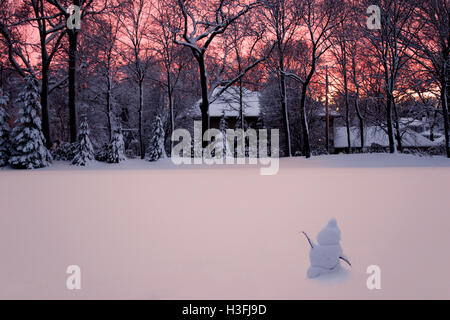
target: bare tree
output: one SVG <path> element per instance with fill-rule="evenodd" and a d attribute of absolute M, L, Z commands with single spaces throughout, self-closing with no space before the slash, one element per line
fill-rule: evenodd
<path fill-rule="evenodd" d="M 244 98 L 244 84 L 248 85 L 251 83 L 246 81 L 250 73 L 255 70 L 258 64 L 265 60 L 270 53 L 271 47 L 266 47 L 265 36 L 266 29 L 263 23 L 259 22 L 251 22 L 254 17 L 248 16 L 243 16 L 240 21 L 231 25 L 228 33 L 223 36 L 223 46 L 225 54 L 223 55 L 220 67 L 211 85 L 211 91 L 220 86 L 222 86 L 212 99 L 217 99 L 226 89 L 232 85 L 237 85 L 237 97 L 233 97 L 238 101 L 239 106 L 237 127 L 245 129 Z M 258 77 L 254 73 L 253 75 L 256 82 Z M 233 80 L 238 77 L 237 81 Z M 235 93 L 232 90 L 231 94 Z"/>
<path fill-rule="evenodd" d="M 280 100 L 283 123 L 284 134 L 286 138 L 286 154 L 292 157 L 292 148 L 290 127 L 288 101 L 287 98 L 286 77 L 287 65 L 289 64 L 287 52 L 292 45 L 295 38 L 295 34 L 299 26 L 300 19 L 297 14 L 295 3 L 293 0 L 265 0 L 262 12 L 267 23 L 269 31 L 275 39 L 276 70 L 279 82 Z"/>
<path fill-rule="evenodd" d="M 332 38 L 332 46 L 331 50 L 337 65 L 338 74 L 337 81 L 342 89 L 345 107 L 345 120 L 347 132 L 347 143 L 348 145 L 347 152 L 351 153 L 351 135 L 350 130 L 351 126 L 350 109 L 351 111 L 350 95 L 352 95 L 354 103 L 354 108 L 359 121 L 359 127 L 360 143 L 362 151 L 364 151 L 364 120 L 360 106 L 361 86 L 362 75 L 361 66 L 361 51 L 363 48 L 360 42 L 361 33 L 357 22 L 360 11 L 350 3 L 345 3 L 338 14 L 342 15 L 342 19 L 339 22 Z"/>
<path fill-rule="evenodd" d="M 377 30 L 372 30 L 366 29 L 365 36 L 369 43 L 372 49 L 372 54 L 383 67 L 386 102 L 386 120 L 387 132 L 389 140 L 389 149 L 392 154 L 396 151 L 395 142 L 395 138 L 397 141 L 397 147 L 401 152 L 402 146 L 400 128 L 396 104 L 395 94 L 398 77 L 402 69 L 407 65 L 409 58 L 407 51 L 410 46 L 411 37 L 406 32 L 414 11 L 414 7 L 409 0 L 378 0 L 376 1 L 364 1 L 362 5 L 378 5 L 381 10 L 381 29 Z M 393 116 L 395 124 L 396 133 L 394 136 Z"/>
<path fill-rule="evenodd" d="M 176 17 L 176 13 L 166 0 L 159 0 L 154 3 L 153 21 L 155 22 L 154 30 L 152 28 L 151 39 L 155 45 L 154 49 L 160 62 L 164 74 L 163 81 L 155 80 L 159 82 L 165 89 L 167 96 L 169 115 L 169 134 L 164 137 L 170 138 L 175 128 L 174 105 L 174 92 L 185 65 L 184 57 L 182 53 L 182 48 L 175 43 L 175 35 L 173 31 L 180 28 L 181 20 Z M 172 141 L 171 148 L 172 150 Z"/>
<path fill-rule="evenodd" d="M 175 39 L 176 43 L 190 48 L 194 57 L 198 64 L 199 70 L 201 93 L 202 94 L 200 107 L 202 116 L 202 133 L 203 135 L 210 126 L 209 119 L 209 100 L 215 89 L 208 86 L 208 74 L 205 61 L 205 56 L 208 49 L 217 36 L 224 34 L 230 25 L 234 23 L 241 17 L 254 8 L 260 6 L 260 2 L 258 1 L 247 4 L 237 0 L 218 0 L 205 3 L 203 1 L 187 0 L 176 0 L 179 11 L 183 18 L 181 30 L 174 31 L 181 33 L 181 39 Z M 224 80 L 221 84 L 225 90 L 237 82 L 251 69 L 257 65 L 260 61 L 255 61 L 252 65 L 245 67 L 242 73 L 230 80 Z"/>
<path fill-rule="evenodd" d="M 122 58 L 127 62 L 127 66 L 133 75 L 133 79 L 136 83 L 138 87 L 139 93 L 138 122 L 138 131 L 140 150 L 140 156 L 143 160 L 145 156 L 145 150 L 143 129 L 144 113 L 144 83 L 150 66 L 153 61 L 148 35 L 150 34 L 151 8 L 150 4 L 145 0 L 129 0 L 123 7 L 121 23 L 121 27 L 122 36 L 120 40 L 124 48 L 121 51 Z"/>
<path fill-rule="evenodd" d="M 2 37 L 1 39 L 4 46 L 7 50 L 7 57 L 12 67 L 23 77 L 25 77 L 27 73 L 36 75 L 24 47 L 24 35 L 21 34 L 20 29 L 16 28 L 19 24 L 12 21 L 16 18 L 15 11 L 15 7 L 8 1 L 4 1 L 0 7 L 0 33 Z"/>
<path fill-rule="evenodd" d="M 411 49 L 414 53 L 413 58 L 426 72 L 436 85 L 440 87 L 440 99 L 444 121 L 445 141 L 445 150 L 446 154 L 450 159 L 449 120 L 448 102 L 449 94 L 449 85 L 450 63 L 449 55 L 450 51 L 450 13 L 449 2 L 446 0 L 416 0 L 416 23 L 410 25 L 410 31 L 409 36 L 413 37 Z"/>
<path fill-rule="evenodd" d="M 355 109 L 359 122 L 359 129 L 361 149 L 363 153 L 365 149 L 364 128 L 364 118 L 361 109 L 360 105 L 361 87 L 361 72 L 359 64 L 360 64 L 360 60 L 358 56 L 360 48 L 359 43 L 357 38 L 359 33 L 356 34 L 354 33 L 349 45 L 349 51 L 351 62 L 351 77 L 354 88 L 354 101 Z"/>
<path fill-rule="evenodd" d="M 108 137 L 111 141 L 113 133 L 113 121 L 114 117 L 113 110 L 113 92 L 115 81 L 115 79 L 118 75 L 119 64 L 117 62 L 120 56 L 118 47 L 119 45 L 118 34 L 121 21 L 120 12 L 120 7 L 109 10 L 107 15 L 97 16 L 93 18 L 93 27 L 95 27 L 97 31 L 94 35 L 86 35 L 94 46 L 98 47 L 99 55 L 88 57 L 93 60 L 98 67 L 99 72 L 104 81 L 97 86 L 98 93 L 102 92 L 105 96 L 105 111 L 107 126 Z"/>
<path fill-rule="evenodd" d="M 6 20 L 0 20 L 0 32 L 8 48 L 9 59 L 12 65 L 23 78 L 26 72 L 41 78 L 40 87 L 40 95 L 42 126 L 43 133 L 46 140 L 46 145 L 49 149 L 52 144 L 51 140 L 49 119 L 48 98 L 50 89 L 49 85 L 50 69 L 51 63 L 61 44 L 61 41 L 65 33 L 65 24 L 61 14 L 43 0 L 30 0 L 24 2 L 20 10 L 15 14 L 8 17 L 4 11 Z M 23 51 L 27 44 L 25 39 L 22 43 L 13 35 L 17 33 L 17 28 L 37 28 L 39 36 L 39 42 L 36 46 L 40 54 L 40 70 L 34 70 L 38 67 L 33 67 Z M 2 10 L 7 10 L 6 2 Z M 33 46 L 29 43 L 28 46 Z"/>
<path fill-rule="evenodd" d="M 348 7 L 344 6 L 339 14 L 344 15 L 344 18 L 340 20 L 333 35 L 331 51 L 336 61 L 338 72 L 342 81 L 342 88 L 345 106 L 345 119 L 347 135 L 347 153 L 351 153 L 352 148 L 351 143 L 351 132 L 350 109 L 349 86 L 349 74 L 348 72 L 350 64 L 350 41 L 352 36 L 351 31 L 351 26 L 347 20 Z"/>
<path fill-rule="evenodd" d="M 311 158 L 311 149 L 309 135 L 309 128 L 307 119 L 306 102 L 309 87 L 321 59 L 331 46 L 331 38 L 336 27 L 343 16 L 339 13 L 342 7 L 343 2 L 338 0 L 306 0 L 296 3 L 297 14 L 300 16 L 302 24 L 306 31 L 302 38 L 303 42 L 308 45 L 307 56 L 304 61 L 303 69 L 295 73 L 291 72 L 284 73 L 302 84 L 300 107 L 301 122 L 303 141 L 303 155 L 307 158 Z"/>
<path fill-rule="evenodd" d="M 80 30 L 75 27 L 73 28 L 66 25 L 66 33 L 68 37 L 68 98 L 70 142 L 76 142 L 78 137 L 77 134 L 78 127 L 77 122 L 76 97 L 76 83 L 78 40 Z M 80 8 L 80 20 L 84 19 L 87 15 L 99 14 L 105 11 L 108 5 L 108 0 L 103 0 L 103 5 L 96 4 L 94 9 L 94 0 L 46 0 L 51 4 L 64 16 L 66 20 L 69 20 L 74 12 L 72 5 Z"/>

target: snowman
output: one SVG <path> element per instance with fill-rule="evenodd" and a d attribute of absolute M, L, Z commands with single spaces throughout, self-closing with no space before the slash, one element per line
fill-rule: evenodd
<path fill-rule="evenodd" d="M 325 228 L 320 231 L 317 237 L 318 244 L 313 243 L 305 232 L 303 232 L 307 239 L 311 247 L 310 254 L 310 259 L 311 265 L 307 272 L 308 278 L 315 278 L 323 274 L 330 273 L 338 269 L 340 265 L 340 259 L 351 265 L 350 263 L 343 254 L 341 246 L 340 247 L 341 232 L 337 225 L 336 219 L 331 219 Z"/>

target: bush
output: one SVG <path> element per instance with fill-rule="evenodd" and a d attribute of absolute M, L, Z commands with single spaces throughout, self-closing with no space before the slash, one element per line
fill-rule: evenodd
<path fill-rule="evenodd" d="M 320 145 L 322 146 L 318 146 L 314 148 L 313 148 L 311 153 L 313 157 L 314 156 L 327 155 L 329 154 L 325 147 L 326 146 Z"/>
<path fill-rule="evenodd" d="M 95 159 L 98 161 L 102 162 L 106 162 L 107 161 L 108 155 L 109 147 L 107 143 L 106 143 L 102 145 L 95 154 Z"/>
<path fill-rule="evenodd" d="M 51 153 L 53 157 L 54 160 L 61 161 L 71 161 L 74 159 L 75 155 L 75 151 L 77 147 L 77 143 L 72 143 L 64 142 L 57 146 L 53 148 L 52 147 Z"/>

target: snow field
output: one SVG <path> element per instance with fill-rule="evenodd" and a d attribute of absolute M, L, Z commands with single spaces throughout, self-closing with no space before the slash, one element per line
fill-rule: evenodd
<path fill-rule="evenodd" d="M 32 171 L 0 170 L 0 255 L 0 298 L 119 299 L 362 299 L 387 299 L 450 299 L 450 211 L 449 207 L 450 175 L 450 160 L 443 158 L 423 158 L 395 155 L 313 157 L 312 161 L 296 158 L 281 160 L 278 176 L 260 176 L 256 166 L 196 166 L 174 167 L 169 160 L 152 163 L 134 160 L 115 165 L 98 164 L 85 169 L 58 162 L 49 168 Z M 300 231 L 306 231 L 316 242 L 316 235 L 332 217 L 336 218 L 342 233 L 341 245 L 344 253 L 353 264 L 351 269 L 341 262 L 342 269 L 337 273 L 316 279 L 307 279 L 306 272 L 309 266 L 309 245 Z M 82 290 L 66 290 L 66 267 L 73 264 L 80 265 L 82 273 Z M 377 264 L 381 269 L 381 290 L 368 290 L 366 286 L 366 268 Z"/>

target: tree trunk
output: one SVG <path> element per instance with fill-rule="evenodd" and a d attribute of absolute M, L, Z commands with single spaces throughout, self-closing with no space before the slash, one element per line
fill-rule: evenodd
<path fill-rule="evenodd" d="M 349 111 L 350 113 L 350 107 L 348 89 L 348 83 L 347 70 L 347 65 L 344 61 L 343 67 L 344 87 L 345 100 L 346 110 L 345 120 L 346 124 L 347 138 L 347 153 L 350 154 L 351 152 L 351 143 L 350 116 Z M 346 59 L 345 56 L 344 59 Z M 345 51 L 345 46 L 344 49 Z"/>
<path fill-rule="evenodd" d="M 173 156 L 172 155 L 173 143 L 172 138 L 172 134 L 175 129 L 175 123 L 173 107 L 173 93 L 172 82 L 169 70 L 166 78 L 167 98 L 167 102 L 169 109 L 169 133 L 165 135 L 164 140 L 164 145 L 167 145 L 167 140 L 170 139 L 170 149 L 168 153 L 169 157 Z"/>
<path fill-rule="evenodd" d="M 360 86 L 356 85 L 356 76 L 355 79 L 356 90 L 355 103 L 355 107 L 358 119 L 359 119 L 359 127 L 360 137 L 361 151 L 363 154 L 365 149 L 364 128 L 364 119 L 363 119 L 359 105 L 359 87 Z"/>
<path fill-rule="evenodd" d="M 240 79 L 239 82 L 239 107 L 240 105 L 239 111 L 239 115 L 241 123 L 240 125 L 243 131 L 244 129 L 245 131 L 245 122 L 243 108 L 244 108 L 243 101 L 243 86 L 242 79 Z M 239 74 L 241 71 L 242 70 L 239 70 Z"/>
<path fill-rule="evenodd" d="M 445 144 L 445 149 L 447 157 L 450 158 L 450 151 L 449 130 L 449 121 L 448 106 L 447 85 L 446 80 L 444 80 L 443 82 L 442 80 L 441 96 L 441 100 L 443 112 L 444 124 Z"/>
<path fill-rule="evenodd" d="M 107 91 L 106 95 L 107 117 L 107 126 L 109 139 L 111 142 L 112 136 L 112 115 L 111 96 L 111 88 L 112 84 L 111 83 L 112 81 L 111 76 L 110 67 L 108 67 L 107 76 Z"/>
<path fill-rule="evenodd" d="M 41 77 L 42 75 L 41 84 L 40 100 L 41 106 L 42 130 L 46 141 L 45 142 L 46 147 L 49 149 L 51 148 L 52 144 L 50 133 L 50 128 L 48 107 L 49 85 L 49 77 L 50 59 L 47 50 L 46 37 L 47 39 L 46 21 L 41 19 L 38 23 L 40 40 L 41 60 Z M 44 1 L 42 0 L 41 1 L 32 3 L 35 10 L 35 16 L 41 18 L 44 16 Z"/>
<path fill-rule="evenodd" d="M 395 145 L 393 128 L 392 117 L 392 106 L 393 98 L 391 93 L 387 92 L 387 119 L 387 127 L 389 143 L 389 149 L 390 153 L 395 153 Z"/>
<path fill-rule="evenodd" d="M 143 159 L 145 158 L 145 149 L 143 139 L 143 81 L 139 79 L 139 109 L 138 114 L 139 112 L 138 127 L 139 134 L 140 152 L 140 158 Z"/>
<path fill-rule="evenodd" d="M 77 37 L 78 33 L 75 28 L 72 30 L 68 30 L 69 47 L 69 51 L 68 55 L 69 59 L 68 82 L 68 91 L 69 120 L 70 142 L 75 143 L 77 140 L 77 124 L 76 101 L 76 63 L 77 41 Z"/>
<path fill-rule="evenodd" d="M 300 113 L 301 111 L 301 120 L 303 139 L 303 154 L 306 158 L 310 158 L 311 156 L 311 149 L 309 139 L 309 131 L 306 114 L 306 94 L 308 86 L 308 83 L 305 82 L 302 89 L 301 104 L 300 109 L 301 107 Z"/>
<path fill-rule="evenodd" d="M 289 157 L 292 157 L 292 152 L 290 132 L 289 118 L 288 109 L 286 87 L 286 78 L 284 72 L 284 64 L 282 56 L 279 61 L 280 73 L 280 83 L 281 103 L 281 107 L 284 127 L 284 131 L 286 139 L 286 152 Z"/>
<path fill-rule="evenodd" d="M 436 108 L 435 112 L 434 110 L 433 121 L 430 127 L 430 140 L 434 142 L 435 140 L 434 131 L 434 127 L 435 129 L 438 114 L 438 110 Z"/>
<path fill-rule="evenodd" d="M 361 112 L 359 108 L 359 95 L 358 92 L 355 98 L 355 107 L 358 119 L 359 119 L 359 128 L 360 136 L 361 152 L 364 153 L 365 146 L 364 137 L 364 121 Z"/>
<path fill-rule="evenodd" d="M 41 100 L 41 104 L 42 110 L 41 109 L 42 125 L 42 130 L 46 141 L 45 145 L 49 150 L 52 146 L 52 143 L 50 133 L 49 123 L 48 100 L 49 85 L 48 84 L 49 79 L 48 68 L 47 64 L 43 62 L 42 71 L 42 79 L 40 96 Z"/>
<path fill-rule="evenodd" d="M 329 107 L 329 81 L 328 70 L 328 66 L 326 66 L 326 94 L 325 101 L 326 99 L 325 106 L 326 111 L 325 118 L 326 116 L 325 123 L 326 130 L 325 135 L 325 140 L 326 150 L 328 154 L 329 152 L 329 132 L 330 126 Z"/>
<path fill-rule="evenodd" d="M 353 54 L 352 57 L 352 63 L 353 79 L 354 85 L 356 89 L 355 102 L 355 108 L 356 112 L 359 122 L 360 144 L 361 144 L 361 152 L 364 153 L 365 146 L 364 137 L 364 119 L 363 119 L 359 105 L 360 89 L 359 84 L 357 80 L 357 73 L 356 68 L 357 70 L 356 63 L 355 54 Z"/>
<path fill-rule="evenodd" d="M 402 152 L 402 138 L 400 129 L 400 125 L 399 120 L 397 108 L 395 101 L 393 101 L 393 105 L 395 121 L 396 133 L 397 146 L 397 150 L 400 152 Z"/>
<path fill-rule="evenodd" d="M 208 88 L 206 71 L 206 67 L 204 59 L 204 56 L 200 54 L 196 54 L 195 57 L 198 62 L 199 66 L 200 80 L 202 100 L 200 106 L 202 121 L 202 147 L 205 148 L 209 142 L 203 141 L 203 137 L 205 133 L 209 128 L 210 126 L 209 109 Z"/>
<path fill-rule="evenodd" d="M 169 127 L 170 137 L 171 137 L 173 133 L 174 129 L 174 119 L 173 100 L 171 83 L 171 79 L 169 74 L 168 76 L 168 81 L 167 85 L 168 93 L 167 91 L 168 96 L 169 112 Z M 170 138 L 171 144 L 170 148 L 169 155 L 172 156 L 171 154 L 173 146 L 173 143 L 171 138 Z"/>

